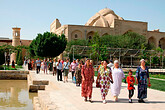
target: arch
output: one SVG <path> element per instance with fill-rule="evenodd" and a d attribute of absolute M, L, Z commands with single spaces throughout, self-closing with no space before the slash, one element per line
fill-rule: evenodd
<path fill-rule="evenodd" d="M 165 49 L 165 37 L 164 37 L 160 39 L 159 42 L 159 46 L 161 49 Z"/>
<path fill-rule="evenodd" d="M 72 32 L 71 35 L 71 39 L 73 40 L 82 39 L 82 32 L 78 30 L 76 30 Z"/>
<path fill-rule="evenodd" d="M 102 33 L 102 36 L 109 35 L 108 33 L 104 33 L 103 35 Z"/>
<path fill-rule="evenodd" d="M 122 35 L 124 35 L 130 32 L 133 32 L 133 30 L 129 30 L 127 31 Z"/>
<path fill-rule="evenodd" d="M 95 32 L 93 31 L 91 31 L 87 33 L 87 39 L 89 39 L 89 40 L 93 38 L 91 37 L 93 37 Z"/>
<path fill-rule="evenodd" d="M 152 35 L 148 40 L 148 44 L 156 46 L 156 40 Z"/>

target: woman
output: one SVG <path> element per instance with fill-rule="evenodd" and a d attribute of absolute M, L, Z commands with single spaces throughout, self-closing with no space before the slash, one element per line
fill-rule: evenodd
<path fill-rule="evenodd" d="M 79 65 L 76 67 L 75 72 L 76 82 L 76 86 L 80 86 L 80 85 L 82 81 L 81 72 L 82 65 L 84 65 L 83 61 L 80 61 Z"/>
<path fill-rule="evenodd" d="M 56 75 L 56 59 L 54 57 L 53 66 L 53 76 Z"/>
<path fill-rule="evenodd" d="M 45 58 L 44 63 L 44 75 L 46 73 L 47 75 L 47 60 Z"/>
<path fill-rule="evenodd" d="M 44 70 L 44 61 L 42 59 L 41 64 L 41 69 L 43 73 Z"/>
<path fill-rule="evenodd" d="M 102 99 L 104 104 L 106 104 L 106 96 L 108 93 L 110 85 L 110 82 L 114 83 L 113 82 L 113 77 L 112 79 L 111 69 L 110 69 L 107 67 L 108 61 L 104 61 L 103 66 L 100 67 L 98 75 L 97 80 L 100 79 L 100 86 Z"/>
<path fill-rule="evenodd" d="M 52 71 L 53 69 L 53 63 L 51 59 L 50 58 L 49 65 L 49 71 Z"/>
<path fill-rule="evenodd" d="M 122 81 L 123 78 L 125 78 L 125 76 L 123 71 L 120 67 L 119 69 L 119 64 L 118 60 L 116 60 L 114 61 L 114 65 L 115 66 L 111 67 L 112 72 L 113 84 L 111 82 L 111 92 L 116 102 L 118 101 L 118 97 L 120 93 Z"/>
<path fill-rule="evenodd" d="M 91 100 L 92 96 L 92 91 L 93 85 L 92 87 L 94 80 L 94 70 L 92 66 L 90 64 L 90 60 L 88 59 L 87 58 L 86 63 L 84 66 L 83 65 L 81 70 L 82 82 L 82 94 L 80 95 L 86 99 L 83 101 L 87 101 L 87 98 L 89 98 L 89 101 L 92 102 Z"/>
<path fill-rule="evenodd" d="M 66 62 L 63 63 L 63 67 L 64 75 L 64 83 L 67 82 L 68 82 L 68 76 L 70 65 L 69 59 L 66 59 Z"/>
<path fill-rule="evenodd" d="M 136 82 L 138 85 L 138 98 L 139 98 L 138 102 L 141 103 L 145 103 L 145 101 L 143 99 L 147 98 L 147 78 L 148 80 L 148 84 L 149 88 L 151 85 L 149 75 L 149 71 L 147 66 L 145 66 L 145 60 L 143 59 L 139 61 L 141 62 L 141 66 L 138 67 L 136 73 Z"/>
<path fill-rule="evenodd" d="M 13 59 L 12 64 L 12 68 L 15 68 L 15 63 Z"/>

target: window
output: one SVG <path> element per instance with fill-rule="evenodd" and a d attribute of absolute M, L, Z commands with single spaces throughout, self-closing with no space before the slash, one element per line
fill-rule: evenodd
<path fill-rule="evenodd" d="M 18 33 L 16 31 L 15 36 L 18 36 Z"/>
<path fill-rule="evenodd" d="M 75 39 L 78 39 L 78 35 L 76 33 L 75 35 Z"/>
<path fill-rule="evenodd" d="M 88 37 L 90 41 L 92 38 L 90 35 L 89 37 Z"/>

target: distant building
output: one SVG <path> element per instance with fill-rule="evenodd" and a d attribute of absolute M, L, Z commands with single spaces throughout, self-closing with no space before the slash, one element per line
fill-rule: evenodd
<path fill-rule="evenodd" d="M 52 32 L 58 34 L 65 34 L 66 38 L 67 36 L 68 41 L 72 40 L 83 39 L 91 39 L 94 34 L 96 31 L 98 32 L 100 36 L 107 35 L 122 35 L 128 32 L 129 31 L 135 32 L 141 35 L 143 35 L 147 38 L 148 42 L 153 44 L 157 47 L 162 47 L 160 48 L 165 49 L 165 32 L 159 32 L 159 29 L 154 30 L 152 31 L 148 31 L 148 24 L 147 22 L 135 21 L 124 20 L 123 18 L 117 15 L 116 15 L 114 11 L 108 8 L 105 8 L 101 10 L 89 19 L 85 25 L 61 25 L 60 21 L 57 19 L 54 20 L 50 26 L 50 32 Z"/>
<path fill-rule="evenodd" d="M 13 29 L 13 39 L 6 38 L 4 37 L 0 37 L 0 46 L 7 44 L 8 45 L 16 46 L 20 45 L 29 46 L 32 41 L 33 40 L 26 40 L 20 39 L 20 32 L 21 28 L 16 27 L 11 29 Z M 16 61 L 16 53 L 12 53 L 11 56 L 10 60 L 12 63 L 13 60 Z M 24 49 L 23 48 L 22 52 L 23 58 L 26 54 L 26 50 Z"/>

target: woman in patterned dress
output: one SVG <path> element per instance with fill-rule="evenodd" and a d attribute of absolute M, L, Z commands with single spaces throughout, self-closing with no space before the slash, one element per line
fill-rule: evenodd
<path fill-rule="evenodd" d="M 103 63 L 103 67 L 102 65 L 99 69 L 98 77 L 97 80 L 100 79 L 100 86 L 102 99 L 104 104 L 106 104 L 106 96 L 108 93 L 110 86 L 110 82 L 114 83 L 113 82 L 112 76 L 111 71 L 111 70 L 108 66 L 107 68 L 108 61 L 104 61 Z"/>
<path fill-rule="evenodd" d="M 81 82 L 82 82 L 81 71 L 82 66 L 83 64 L 84 66 L 83 61 L 80 61 L 79 65 L 76 67 L 75 72 L 76 82 L 76 86 L 80 86 Z"/>
<path fill-rule="evenodd" d="M 89 101 L 92 102 L 91 100 L 92 96 L 92 92 L 94 79 L 94 70 L 92 66 L 90 65 L 90 61 L 88 58 L 86 61 L 86 64 L 82 66 L 81 72 L 82 80 L 82 93 L 81 94 L 83 98 L 84 96 L 85 100 L 83 101 L 87 101 L 87 98 L 89 98 Z"/>
<path fill-rule="evenodd" d="M 151 85 L 149 75 L 149 71 L 147 66 L 145 66 L 145 60 L 143 59 L 139 62 L 141 62 L 141 66 L 138 67 L 136 73 L 136 82 L 138 85 L 138 98 L 139 98 L 138 102 L 141 103 L 145 103 L 145 101 L 143 99 L 147 98 L 147 81 L 148 79 L 148 84 L 149 88 Z"/>

